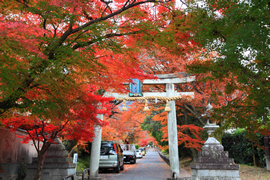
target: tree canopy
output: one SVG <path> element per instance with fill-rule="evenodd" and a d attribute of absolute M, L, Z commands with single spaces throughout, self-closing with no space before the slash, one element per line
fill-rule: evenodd
<path fill-rule="evenodd" d="M 168 19 L 157 21 L 153 12 L 154 6 L 160 13 L 165 12 L 173 5 L 173 1 L 159 0 L 117 0 L 113 1 L 97 0 L 90 1 L 80 0 L 2 0 L 0 4 L 1 9 L 0 24 L 1 29 L 0 46 L 1 70 L 0 79 L 1 90 L 0 105 L 1 122 L 10 127 L 24 127 L 28 132 L 32 140 L 42 140 L 49 143 L 41 149 L 39 155 L 39 171 L 42 166 L 45 151 L 53 141 L 53 138 L 60 134 L 68 138 L 72 135 L 77 138 L 88 140 L 93 134 L 81 133 L 76 127 L 83 131 L 84 124 L 87 128 L 86 133 L 97 123 L 102 125 L 96 114 L 109 114 L 111 109 L 109 102 L 113 99 L 102 97 L 104 91 L 113 90 L 121 92 L 126 91 L 123 82 L 130 82 L 131 78 L 145 79 L 154 77 L 144 73 L 139 67 L 138 59 L 141 51 L 138 45 L 154 48 L 157 43 L 152 41 L 152 35 L 162 34 L 162 27 L 166 26 Z M 36 179 L 40 178 L 38 173 Z"/>
<path fill-rule="evenodd" d="M 154 18 L 151 8 L 152 4 L 149 2 L 155 2 L 157 7 L 165 6 L 166 1 L 156 1 L 152 0 L 140 1 L 105 1 L 84 1 L 80 0 L 72 1 L 66 0 L 52 1 L 48 0 L 28 1 L 13 0 L 1 2 L 1 48 L 1 101 L 0 105 L 1 113 L 5 112 L 13 108 L 29 111 L 29 106 L 41 107 L 45 101 L 29 99 L 29 94 L 35 95 L 39 93 L 44 94 L 42 98 L 46 97 L 46 107 L 51 110 L 65 108 L 62 101 L 64 97 L 72 96 L 71 92 L 83 84 L 92 84 L 105 90 L 110 89 L 125 90 L 121 85 L 124 80 L 129 81 L 130 77 L 142 79 L 147 76 L 138 68 L 137 61 L 139 49 L 134 46 L 138 40 L 143 40 L 147 41 L 147 37 L 160 31 L 159 27 Z M 48 96 L 59 102 L 50 102 Z M 38 108 L 40 112 L 44 108 Z M 138 36 L 137 40 L 134 36 Z M 21 103 L 17 103 L 19 99 Z"/>
<path fill-rule="evenodd" d="M 192 72 L 196 73 L 207 72 L 211 74 L 210 80 L 218 80 L 226 85 L 224 92 L 227 94 L 233 93 L 236 89 L 245 94 L 245 98 L 236 99 L 219 109 L 216 114 L 223 115 L 227 114 L 225 118 L 227 118 L 230 125 L 232 123 L 239 127 L 247 128 L 252 132 L 260 127 L 263 129 L 261 133 L 266 133 L 265 128 L 268 121 L 270 97 L 269 96 L 269 62 L 269 36 L 270 32 L 269 25 L 269 2 L 265 0 L 261 1 L 252 0 L 246 1 L 222 0 L 220 1 L 209 0 L 197 5 L 195 0 L 188 5 L 187 11 L 193 18 L 194 39 L 208 50 L 200 56 L 203 57 L 211 52 L 216 52 L 216 57 L 206 61 L 198 61 L 190 68 Z M 257 120 L 264 116 L 264 121 Z M 252 128 L 249 124 L 255 125 Z"/>

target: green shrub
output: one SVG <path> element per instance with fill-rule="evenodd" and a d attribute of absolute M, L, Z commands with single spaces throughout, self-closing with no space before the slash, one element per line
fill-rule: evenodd
<path fill-rule="evenodd" d="M 84 171 L 82 170 L 86 169 L 90 167 L 90 161 L 88 156 L 88 158 L 84 157 L 85 158 L 80 158 L 78 159 L 76 171 Z"/>
<path fill-rule="evenodd" d="M 169 154 L 168 150 L 169 151 L 168 149 L 165 149 L 160 152 L 164 154 L 164 155 L 168 155 Z"/>
<path fill-rule="evenodd" d="M 82 171 L 87 168 L 85 166 L 83 163 L 77 162 L 76 172 L 77 171 Z"/>
<path fill-rule="evenodd" d="M 230 158 L 234 158 L 234 162 L 238 164 L 241 164 L 254 165 L 253 157 L 253 153 L 255 155 L 256 163 L 258 166 L 265 167 L 266 163 L 265 162 L 265 154 L 264 150 L 259 149 L 257 146 L 254 146 L 255 142 L 250 141 L 245 135 L 246 134 L 245 130 L 241 129 L 238 129 L 234 134 L 224 133 L 223 137 L 222 138 L 222 145 L 224 146 L 224 150 L 229 152 L 229 156 Z M 257 137 L 259 141 L 257 142 L 260 146 L 264 146 L 263 136 L 258 134 L 257 133 Z"/>

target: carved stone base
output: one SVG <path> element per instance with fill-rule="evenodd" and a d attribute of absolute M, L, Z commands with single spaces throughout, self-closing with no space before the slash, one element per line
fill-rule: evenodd
<path fill-rule="evenodd" d="M 240 180 L 239 173 L 239 171 L 237 170 L 206 170 L 196 169 L 192 169 L 191 172 L 191 180 Z"/>
<path fill-rule="evenodd" d="M 228 152 L 224 151 L 224 147 L 214 138 L 213 137 L 209 137 L 202 148 L 202 152 L 199 152 L 198 156 L 190 166 L 191 166 L 191 180 L 240 180 L 239 171 L 239 165 L 234 164 L 234 160 L 228 156 Z"/>

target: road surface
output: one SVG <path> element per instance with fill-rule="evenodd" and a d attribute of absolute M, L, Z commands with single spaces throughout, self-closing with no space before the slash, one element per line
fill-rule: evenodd
<path fill-rule="evenodd" d="M 103 180 L 165 180 L 170 177 L 170 169 L 168 165 L 160 158 L 159 154 L 154 150 L 156 149 L 149 149 L 146 154 L 142 159 L 137 159 L 137 160 L 136 164 L 133 164 L 125 163 L 124 167 L 124 171 L 120 171 L 120 173 L 114 173 L 113 170 L 107 170 L 99 173 L 99 175 L 102 179 Z"/>

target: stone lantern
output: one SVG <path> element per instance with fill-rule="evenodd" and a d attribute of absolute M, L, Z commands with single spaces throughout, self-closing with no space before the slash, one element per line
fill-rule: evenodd
<path fill-rule="evenodd" d="M 211 137 L 211 133 L 215 131 L 215 130 L 220 127 L 215 123 L 211 124 L 210 125 L 209 120 L 204 128 L 207 131 L 209 136 L 198 155 L 198 158 L 195 158 L 194 163 L 191 164 L 191 180 L 240 180 L 239 172 L 239 168 L 240 166 L 235 164 L 233 158 L 229 158 L 228 152 L 224 151 L 224 147 L 220 144 L 220 142 L 213 137 Z"/>

